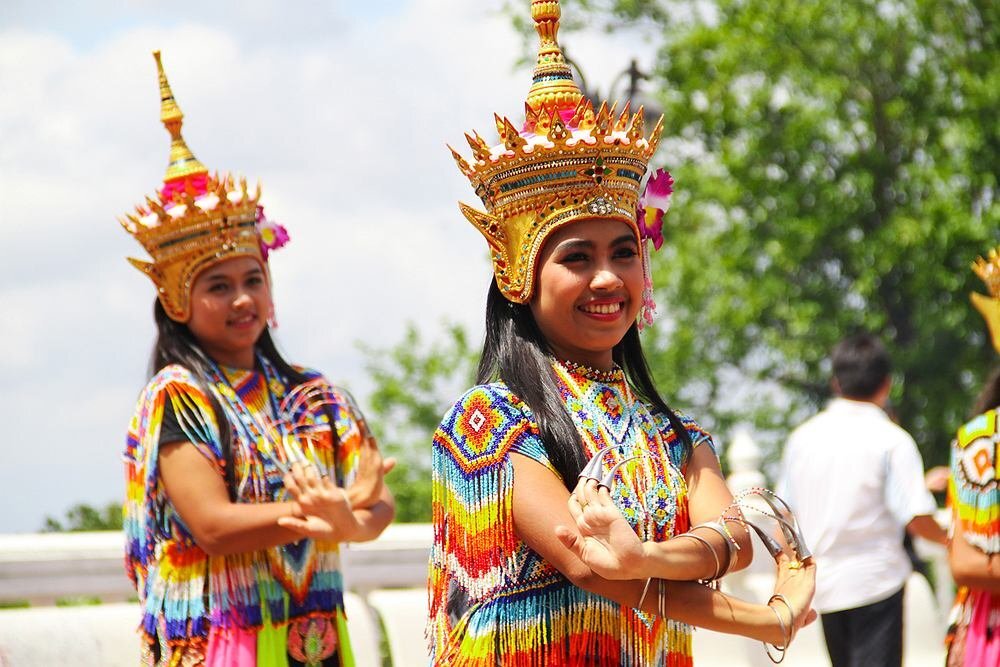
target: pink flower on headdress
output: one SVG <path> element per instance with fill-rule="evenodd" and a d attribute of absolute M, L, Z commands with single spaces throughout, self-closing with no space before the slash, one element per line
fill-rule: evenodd
<path fill-rule="evenodd" d="M 263 207 L 258 206 L 257 211 L 257 229 L 260 236 L 260 242 L 262 254 L 265 261 L 267 260 L 271 250 L 279 249 L 289 242 L 290 237 L 285 227 L 282 225 L 266 218 Z"/>
<path fill-rule="evenodd" d="M 669 208 L 674 182 L 672 177 L 666 169 L 658 169 L 652 173 L 640 198 L 637 214 L 637 222 L 642 238 L 651 240 L 655 249 L 659 250 L 663 243 L 663 234 L 662 230 L 663 218 Z"/>

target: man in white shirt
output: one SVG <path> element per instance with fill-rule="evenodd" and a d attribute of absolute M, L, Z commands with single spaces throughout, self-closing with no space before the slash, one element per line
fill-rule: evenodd
<path fill-rule="evenodd" d="M 834 398 L 827 407 L 794 430 L 785 446 L 778 492 L 792 508 L 817 562 L 816 593 L 813 606 L 820 614 L 832 667 L 899 667 L 902 663 L 903 586 L 913 568 L 903 546 L 904 530 L 944 544 L 946 535 L 933 519 L 936 503 L 925 486 L 922 461 L 912 436 L 891 421 L 883 409 L 891 389 L 891 366 L 888 354 L 878 339 L 866 333 L 848 338 L 837 345 L 832 354 Z"/>

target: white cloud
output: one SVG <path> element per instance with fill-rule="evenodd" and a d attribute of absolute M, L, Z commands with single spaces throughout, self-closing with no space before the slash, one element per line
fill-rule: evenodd
<path fill-rule="evenodd" d="M 144 254 L 114 221 L 159 185 L 167 159 L 168 137 L 159 122 L 159 100 L 151 49 L 160 47 L 173 90 L 186 115 L 184 133 L 191 148 L 207 166 L 262 179 L 268 214 L 287 225 L 294 241 L 272 261 L 282 346 L 293 360 L 315 366 L 364 396 L 369 388 L 356 340 L 384 347 L 396 341 L 406 320 L 414 320 L 429 332 L 445 317 L 479 330 L 489 270 L 482 238 L 459 216 L 456 200 L 478 203 L 444 145 L 462 147 L 464 130 L 490 130 L 494 111 L 517 117 L 530 82 L 530 69 L 513 70 L 522 42 L 499 11 L 501 0 L 399 0 L 377 11 L 340 3 L 296 4 L 297 12 L 274 0 L 249 3 L 180 3 L 168 11 L 146 1 L 87 3 L 87 13 L 66 1 L 62 24 L 46 21 L 56 8 L 15 1 L 0 25 L 0 137 L 0 314 L 0 417 L 6 428 L 0 461 L 0 507 L 22 507 L 23 511 L 0 513 L 0 532 L 38 529 L 44 514 L 56 514 L 78 501 L 97 503 L 122 496 L 120 453 L 132 402 L 142 384 L 153 335 L 150 284 L 123 259 Z M 608 56 L 607 37 L 582 35 L 574 40 L 574 58 L 587 64 L 590 78 L 604 81 L 627 64 L 632 46 L 617 46 L 624 54 L 616 61 Z"/>

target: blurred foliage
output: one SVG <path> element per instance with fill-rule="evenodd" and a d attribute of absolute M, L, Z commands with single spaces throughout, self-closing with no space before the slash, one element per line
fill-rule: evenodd
<path fill-rule="evenodd" d="M 77 504 L 70 508 L 61 521 L 47 515 L 42 532 L 121 531 L 123 525 L 122 512 L 122 505 L 116 501 L 112 501 L 101 507 L 95 507 L 85 504 Z"/>
<path fill-rule="evenodd" d="M 563 0 L 565 14 L 608 27 L 635 23 L 659 41 L 653 79 L 645 85 L 665 112 L 664 140 L 658 161 L 669 166 L 677 182 L 665 248 L 655 262 L 663 320 L 647 347 L 661 390 L 723 432 L 740 422 L 753 424 L 775 443 L 828 396 L 828 352 L 840 338 L 862 328 L 881 334 L 894 356 L 897 383 L 892 398 L 901 423 L 916 437 L 928 465 L 945 462 L 949 442 L 995 358 L 982 321 L 968 303 L 967 292 L 983 289 L 969 263 L 1000 240 L 1000 4 L 987 0 L 671 0 Z M 572 23 L 560 41 L 572 45 Z M 633 54 L 621 53 L 623 67 Z"/>
<path fill-rule="evenodd" d="M 97 596 L 88 596 L 83 595 L 79 596 L 69 596 L 56 599 L 55 603 L 55 607 L 95 606 L 103 604 L 101 598 Z"/>
<path fill-rule="evenodd" d="M 31 605 L 30 601 L 23 599 L 0 599 L 0 610 L 7 609 L 17 609 L 30 608 Z"/>
<path fill-rule="evenodd" d="M 479 351 L 470 347 L 467 334 L 461 326 L 449 323 L 443 324 L 443 334 L 428 343 L 414 324 L 409 323 L 400 342 L 387 349 L 374 348 L 364 344 L 359 345 L 366 357 L 366 366 L 375 387 L 367 403 L 369 421 L 385 455 L 398 457 L 397 467 L 387 478 L 387 483 L 395 496 L 398 522 L 429 522 L 431 518 L 431 439 L 445 412 L 474 381 Z"/>

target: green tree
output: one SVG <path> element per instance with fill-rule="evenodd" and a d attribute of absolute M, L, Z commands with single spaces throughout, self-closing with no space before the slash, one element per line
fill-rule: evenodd
<path fill-rule="evenodd" d="M 837 340 L 857 329 L 879 333 L 890 347 L 897 368 L 895 401 L 901 423 L 916 436 L 928 464 L 944 462 L 950 437 L 966 415 L 986 371 L 995 359 L 982 322 L 965 295 L 982 287 L 969 268 L 971 261 L 997 243 L 1000 215 L 1000 4 L 988 0 L 627 0 L 563 0 L 568 12 L 614 25 L 640 21 L 660 43 L 653 80 L 666 117 L 661 159 L 677 178 L 675 201 L 667 222 L 667 246 L 655 262 L 663 324 L 647 343 L 660 387 L 722 430 L 739 421 L 751 421 L 777 438 L 828 395 L 828 353 Z"/>
<path fill-rule="evenodd" d="M 65 516 L 62 520 L 46 516 L 42 532 L 71 532 L 94 531 L 117 531 L 123 529 L 122 504 L 116 501 L 112 501 L 100 507 L 95 507 L 84 503 L 77 504 L 68 509 Z"/>
<path fill-rule="evenodd" d="M 368 402 L 369 420 L 385 455 L 398 457 L 397 468 L 386 478 L 397 503 L 397 522 L 425 522 L 431 520 L 431 438 L 445 412 L 474 381 L 479 352 L 469 345 L 467 332 L 458 324 L 444 323 L 442 337 L 428 343 L 414 324 L 409 323 L 401 341 L 387 349 L 359 345 L 366 357 L 366 366 L 375 385 Z"/>

